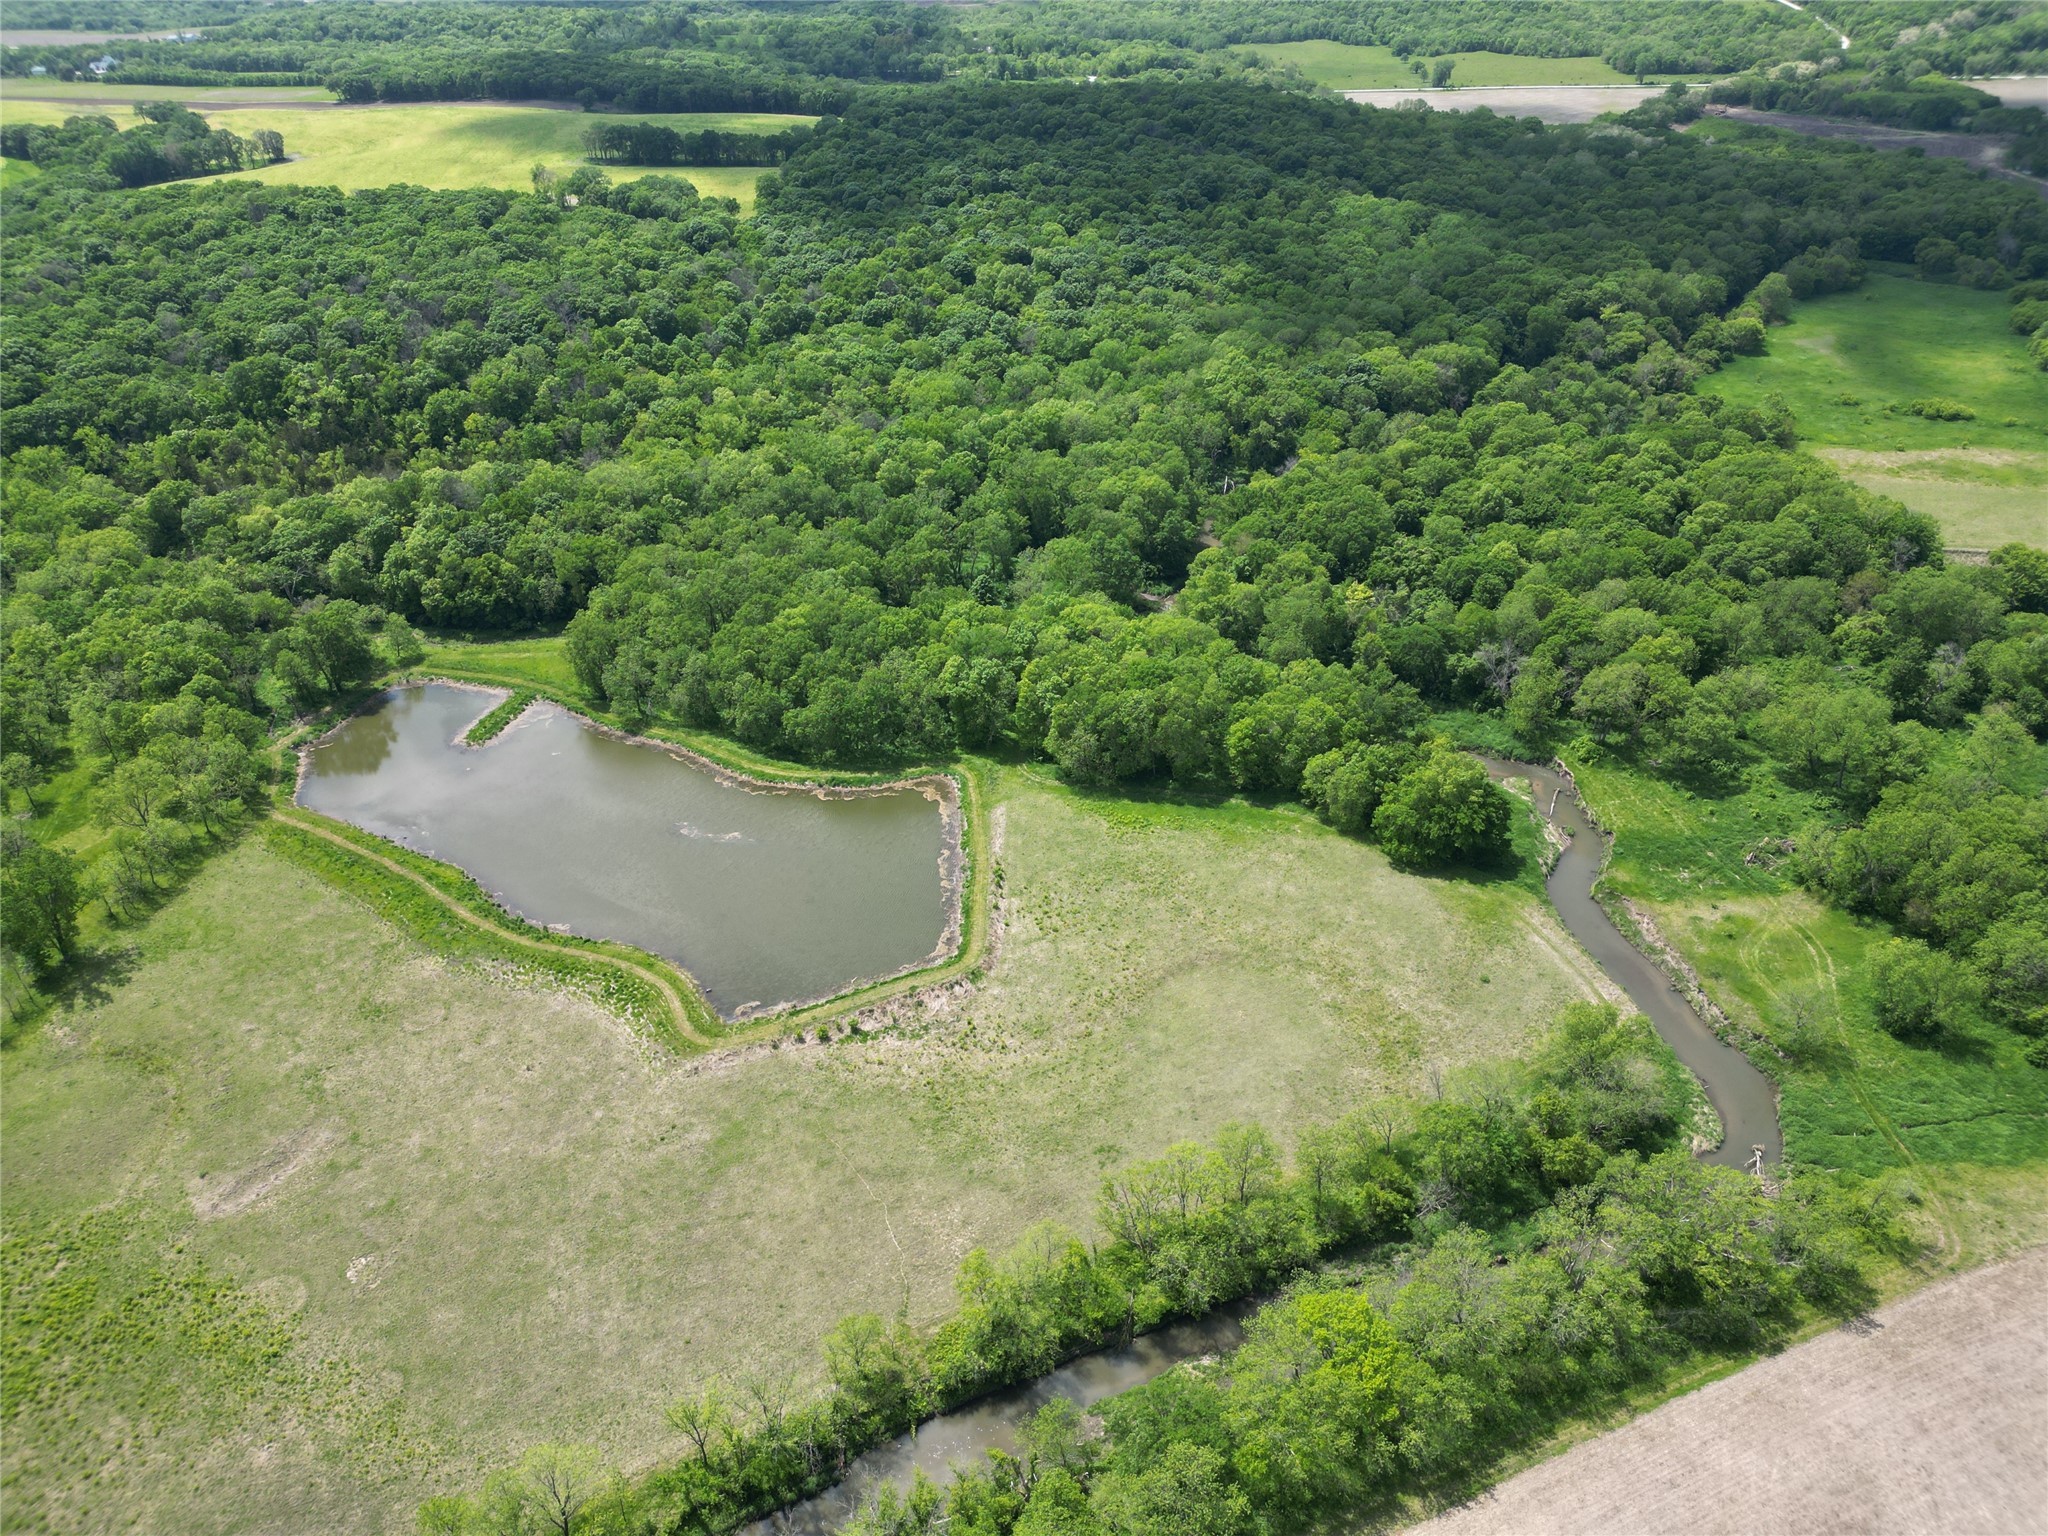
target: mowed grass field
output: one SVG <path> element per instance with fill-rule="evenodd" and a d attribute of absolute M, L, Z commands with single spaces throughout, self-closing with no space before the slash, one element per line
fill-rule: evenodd
<path fill-rule="evenodd" d="M 1235 51 L 1255 53 L 1270 60 L 1292 64 L 1314 83 L 1336 90 L 1395 89 L 1429 83 L 1387 47 L 1348 44 L 1324 40 L 1243 45 Z M 1465 52 L 1441 56 L 1456 61 L 1451 86 L 1529 86 L 1627 84 L 1634 81 L 1596 56 L 1546 58 L 1485 52 Z M 1425 66 L 1439 56 L 1424 57 Z"/>
<path fill-rule="evenodd" d="M 1875 1026 L 1866 954 L 1889 930 L 1822 904 L 1772 863 L 1777 841 L 1807 835 L 1822 813 L 1818 803 L 1759 774 L 1739 793 L 1711 799 L 1613 765 L 1574 763 L 1585 797 L 1617 839 L 1602 893 L 1638 904 L 1696 968 L 1707 992 L 1751 1042 L 1749 1053 L 1779 1081 L 1788 1160 L 1891 1179 L 1925 1215 L 1928 1234 L 1950 1262 L 1981 1261 L 2048 1238 L 2048 1074 L 2025 1064 L 2022 1037 L 1983 1020 L 1936 1048 L 1904 1045 Z"/>
<path fill-rule="evenodd" d="M 0 82 L 0 96 L 56 103 L 78 103 L 71 110 L 96 109 L 111 114 L 135 101 L 226 102 L 253 104 L 283 102 L 332 102 L 338 99 L 333 92 L 321 86 L 205 86 L 137 85 L 13 77 Z"/>
<path fill-rule="evenodd" d="M 1983 549 L 2014 541 L 2048 545 L 2048 374 L 2030 364 L 2023 339 L 2008 328 L 2005 296 L 1879 273 L 1858 289 L 1797 304 L 1789 324 L 1771 330 L 1767 355 L 1737 359 L 1699 384 L 1701 391 L 1753 406 L 1776 394 L 1792 409 L 1802 441 L 1812 451 L 1836 462 L 1848 478 L 1939 519 L 1953 544 Z M 1976 412 L 1970 421 L 1929 421 L 1904 410 L 1913 400 L 1934 397 L 1957 401 Z"/>
<path fill-rule="evenodd" d="M 1264 1121 L 1285 1141 L 1373 1093 L 1422 1088 L 1431 1070 L 1514 1055 L 1591 976 L 1526 880 L 1481 884 L 1395 875 L 1375 851 L 1288 810 L 1083 797 L 1031 769 L 989 768 L 1004 897 L 999 957 L 980 988 L 902 1011 L 891 1031 L 678 1061 L 585 1002 L 427 954 L 251 832 L 138 930 L 88 985 L 7 1047 L 4 1116 L 9 1399 L 4 1455 L 11 1524 L 29 1530 L 381 1531 L 406 1528 L 420 1496 L 466 1483 L 536 1439 L 591 1439 L 628 1466 L 682 1450 L 660 1415 L 673 1393 L 749 1369 L 815 1381 L 819 1339 L 841 1314 L 863 1308 L 928 1320 L 950 1308 L 953 1266 L 971 1246 L 1005 1247 L 1045 1216 L 1089 1229 L 1101 1173 L 1242 1116 Z"/>
<path fill-rule="evenodd" d="M 564 175 L 587 162 L 582 136 L 596 119 L 584 113 L 546 108 L 445 104 L 309 109 L 255 106 L 208 113 L 210 122 L 244 135 L 266 128 L 281 132 L 290 161 L 241 174 L 275 184 L 332 185 L 347 191 L 398 184 L 448 188 L 491 187 L 528 190 L 534 165 L 543 164 Z M 662 168 L 606 166 L 604 172 L 616 182 L 662 173 L 688 179 L 703 195 L 732 196 L 750 213 L 761 168 Z M 724 131 L 767 135 L 813 119 L 765 114 L 657 114 L 630 119 L 667 125 L 681 132 Z M 82 110 L 54 103 L 0 100 L 0 121 L 56 123 Z M 132 105 L 100 107 L 124 129 L 136 121 Z"/>

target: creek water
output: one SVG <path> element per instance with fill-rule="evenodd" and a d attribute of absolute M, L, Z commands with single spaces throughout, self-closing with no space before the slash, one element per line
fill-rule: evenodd
<path fill-rule="evenodd" d="M 1702 1156 L 1705 1161 L 1740 1167 L 1748 1164 L 1760 1148 L 1767 1165 L 1781 1161 L 1783 1148 L 1775 1085 L 1740 1051 L 1723 1041 L 1689 1004 L 1665 974 L 1620 933 L 1592 893 L 1607 856 L 1607 836 L 1593 824 L 1570 781 L 1554 770 L 1525 763 L 1486 759 L 1495 777 L 1521 777 L 1531 782 L 1537 810 L 1571 838 L 1547 880 L 1548 893 L 1561 921 L 1611 980 L 1623 990 L 1702 1085 L 1724 1128 L 1722 1144 Z"/>
<path fill-rule="evenodd" d="M 1704 1088 L 1722 1122 L 1725 1138 L 1703 1160 L 1742 1167 L 1761 1149 L 1766 1163 L 1779 1162 L 1783 1150 L 1775 1087 L 1742 1053 L 1719 1039 L 1659 969 L 1623 936 L 1591 893 L 1607 857 L 1606 837 L 1590 819 L 1570 782 L 1554 770 L 1524 763 L 1485 759 L 1494 777 L 1529 779 L 1537 809 L 1571 839 L 1545 883 L 1563 925 L 1633 1002 Z M 1153 1378 L 1186 1358 L 1229 1351 L 1241 1341 L 1248 1302 L 1138 1339 L 1128 1348 L 1084 1357 L 1041 1379 L 943 1415 L 857 1459 L 836 1488 L 748 1527 L 748 1536 L 821 1536 L 839 1529 L 882 1486 L 906 1487 L 917 1469 L 942 1482 L 949 1467 L 978 1460 L 990 1448 L 1015 1449 L 1017 1431 L 1045 1402 L 1065 1396 L 1084 1407 Z"/>
<path fill-rule="evenodd" d="M 978 1463 L 989 1449 L 1017 1450 L 1017 1431 L 1047 1403 L 1063 1397 L 1084 1408 L 1149 1381 L 1182 1361 L 1229 1352 L 1244 1340 L 1243 1320 L 1253 1306 L 1248 1302 L 1221 1308 L 1199 1320 L 1171 1325 L 1140 1337 L 1124 1347 L 1083 1356 L 1030 1383 L 985 1397 L 952 1413 L 939 1416 L 854 1460 L 844 1481 L 809 1500 L 749 1525 L 745 1536 L 825 1536 L 840 1529 L 883 1486 L 907 1487 L 918 1470 L 943 1483 L 954 1466 Z"/>
<path fill-rule="evenodd" d="M 801 789 L 742 785 L 658 747 L 619 739 L 550 703 L 537 702 L 488 745 L 468 748 L 461 735 L 505 694 L 426 683 L 393 690 L 308 752 L 297 803 L 462 868 L 515 915 L 582 935 L 625 941 L 687 968 L 717 1010 L 728 1017 L 837 992 L 853 981 L 894 973 L 932 956 L 948 930 L 958 885 L 946 872 L 958 859 L 942 805 L 911 787 L 839 798 Z"/>

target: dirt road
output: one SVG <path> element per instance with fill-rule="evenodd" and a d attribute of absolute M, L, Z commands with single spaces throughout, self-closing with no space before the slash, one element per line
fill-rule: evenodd
<path fill-rule="evenodd" d="M 1723 1379 L 1512 1479 L 1478 1500 L 1412 1529 L 1407 1536 L 1843 1536 L 1854 1533 L 1888 1536 L 2015 1536 L 2048 1528 L 2048 1248 L 1946 1280 L 1861 1320 Z"/>

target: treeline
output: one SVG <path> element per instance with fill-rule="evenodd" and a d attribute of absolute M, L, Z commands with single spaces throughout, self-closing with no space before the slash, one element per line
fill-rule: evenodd
<path fill-rule="evenodd" d="M 958 24 L 969 47 L 960 67 L 974 70 L 973 53 L 986 48 L 981 68 L 993 74 L 1046 73 L 1089 62 L 1123 48 L 1168 45 L 1194 55 L 1251 44 L 1320 39 L 1388 48 L 1401 57 L 1480 51 L 1547 57 L 1597 55 L 1627 73 L 1722 72 L 1791 59 L 1823 57 L 1834 35 L 1814 17 L 1780 7 L 1782 15 L 1758 8 L 1724 8 L 1630 0 L 1609 4 L 1584 4 L 1569 0 L 1482 0 L 1448 6 L 1410 0 L 1358 5 L 1335 0 L 1197 0 L 1193 3 L 1157 3 L 1151 0 L 1102 7 L 1081 0 L 1051 0 L 1025 9 L 963 13 Z"/>
<path fill-rule="evenodd" d="M 1701 1350 L 1749 1351 L 1781 1335 L 1805 1310 L 1851 1311 L 1868 1297 L 1863 1266 L 1900 1241 L 1887 1208 L 1856 1185 L 1823 1177 L 1791 1179 L 1775 1199 L 1748 1177 L 1668 1149 L 1683 1107 L 1682 1073 L 1640 1019 L 1584 1003 L 1566 1011 L 1523 1075 L 1419 1103 L 1379 1102 L 1302 1135 L 1290 1168 L 1264 1130 L 1242 1123 L 1106 1177 L 1097 1201 L 1097 1241 L 1043 1224 L 1005 1254 L 969 1253 L 957 1274 L 958 1311 L 930 1329 L 872 1315 L 843 1318 L 824 1342 L 828 1391 L 804 1402 L 760 1379 L 702 1384 L 668 1411 L 683 1454 L 633 1484 L 606 1477 L 590 1450 L 544 1446 L 487 1482 L 480 1495 L 435 1498 L 420 1513 L 428 1532 L 508 1532 L 545 1507 L 565 1531 L 727 1530 L 838 1481 L 849 1458 L 930 1416 L 1167 1321 L 1293 1282 L 1250 1321 L 1245 1346 L 1215 1367 L 1177 1370 L 1107 1406 L 1108 1437 L 1085 1443 L 1073 1410 L 1056 1405 L 1025 1433 L 1025 1453 L 969 1469 L 946 1498 L 921 1488 L 908 1511 L 889 1503 L 876 1530 L 936 1529 L 947 1501 L 957 1530 L 1092 1529 L 1100 1517 L 1177 1520 L 1171 1529 L 1293 1531 L 1411 1485 L 1478 1469 L 1607 1391 L 1659 1376 Z M 1316 1271 L 1318 1258 L 1339 1251 L 1386 1254 L 1354 1279 Z"/>
<path fill-rule="evenodd" d="M 745 112 L 819 115 L 843 111 L 851 98 L 850 88 L 839 82 L 808 79 L 713 55 L 646 58 L 586 52 L 458 50 L 444 52 L 406 47 L 387 56 L 353 57 L 321 72 L 321 81 L 350 103 L 506 98 L 574 101 L 590 109 L 642 113 Z"/>
<path fill-rule="evenodd" d="M 585 131 L 584 141 L 591 158 L 602 163 L 644 166 L 779 166 L 811 137 L 808 126 L 795 127 L 776 134 L 763 135 L 714 130 L 685 133 L 659 123 L 596 123 Z"/>
<path fill-rule="evenodd" d="M 2011 278 L 2048 271 L 2048 211 L 2029 193 L 1938 162 L 1848 154 L 1800 140 L 1762 157 L 1650 125 L 1625 135 L 1461 114 L 1375 113 L 1299 95 L 1137 84 L 1122 89 L 904 91 L 821 127 L 765 186 L 757 220 L 659 175 L 612 188 L 594 165 L 537 196 L 190 184 L 136 199 L 25 186 L 10 195 L 0 429 L 21 462 L 5 479 L 9 600 L 97 571 L 117 609 L 189 567 L 215 569 L 291 612 L 326 598 L 462 629 L 568 624 L 568 657 L 593 699 L 629 721 L 667 716 L 810 762 L 874 764 L 992 747 L 1044 756 L 1081 782 L 1162 781 L 1301 798 L 1410 863 L 1464 862 L 1497 847 L 1498 797 L 1429 746 L 1433 711 L 1482 710 L 1535 750 L 1585 731 L 1654 772 L 1709 786 L 1766 770 L 1825 791 L 1846 823 L 1931 765 L 1930 745 L 1998 704 L 2041 734 L 2041 613 L 2016 557 L 1947 569 L 1937 528 L 1790 451 L 1792 422 L 1691 395 L 1697 374 L 1758 346 L 1794 296 L 1854 282 L 1866 258 L 1909 259 L 1931 238 Z M 7 666 L 50 700 L 52 772 L 71 759 L 95 690 L 153 707 L 187 682 L 67 648 Z M 1806 749 L 1791 723 L 1860 720 Z M 117 527 L 134 557 L 95 563 Z"/>
<path fill-rule="evenodd" d="M 805 9 L 713 5 L 603 6 L 432 3 L 408 6 L 402 24 L 361 5 L 262 6 L 220 13 L 194 42 L 126 41 L 120 47 L 122 78 L 161 81 L 173 70 L 221 83 L 245 76 L 319 78 L 354 100 L 415 100 L 494 96 L 589 100 L 629 111 L 748 110 L 816 113 L 843 110 L 848 83 L 936 83 L 952 75 L 1020 80 L 1157 77 L 1242 79 L 1262 73 L 1239 52 L 1242 45 L 1313 38 L 1389 47 L 1403 57 L 1480 50 L 1540 56 L 1600 55 L 1630 73 L 1715 72 L 1828 56 L 1834 36 L 1815 16 L 1785 8 L 1713 7 L 1642 0 L 1538 0 L 1528 3 L 1476 0 L 1450 7 L 1395 0 L 1369 5 L 1232 0 L 1102 5 L 1052 0 L 1032 7 L 971 9 L 887 3 Z M 5 68 L 75 75 L 97 51 L 63 46 L 10 51 Z"/>
<path fill-rule="evenodd" d="M 246 138 L 211 126 L 204 118 L 175 103 L 153 103 L 135 108 L 145 123 L 121 132 L 110 119 L 99 116 L 71 117 L 60 126 L 13 124 L 0 127 L 0 155 L 26 160 L 46 170 L 71 170 L 106 176 L 126 188 L 260 167 L 286 158 L 282 135 L 273 130 L 258 130 Z"/>

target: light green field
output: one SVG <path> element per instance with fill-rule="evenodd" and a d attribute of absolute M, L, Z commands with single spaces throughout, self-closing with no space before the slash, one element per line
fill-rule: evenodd
<path fill-rule="evenodd" d="M 1248 45 L 1238 51 L 1254 52 L 1267 59 L 1292 64 L 1316 84 L 1339 90 L 1395 89 L 1426 86 L 1428 82 L 1388 48 L 1319 40 Z M 1546 58 L 1485 52 L 1468 52 L 1443 56 L 1455 60 L 1452 86 L 1533 86 L 1631 83 L 1632 79 L 1594 56 Z"/>
<path fill-rule="evenodd" d="M 138 101 L 202 101 L 218 103 L 331 102 L 338 99 L 332 91 L 320 86 L 240 87 L 114 84 L 90 82 L 69 82 L 40 78 L 11 77 L 0 83 L 0 97 L 32 98 L 54 102 L 96 105 L 109 110 Z"/>
<path fill-rule="evenodd" d="M 950 1307 L 953 1266 L 973 1244 L 1005 1245 L 1041 1216 L 1087 1225 L 1100 1172 L 1242 1116 L 1290 1133 L 1377 1090 L 1419 1087 L 1431 1068 L 1513 1054 L 1589 980 L 1527 881 L 1481 885 L 1398 876 L 1370 849 L 1291 811 L 1083 798 L 1026 769 L 988 770 L 1006 898 L 998 959 L 979 988 L 901 1009 L 894 1029 L 874 1037 L 674 1061 L 586 1002 L 447 965 L 250 834 L 137 931 L 87 991 L 61 1004 L 6 1052 L 4 1200 L 15 1308 L 9 1368 L 30 1370 L 4 1440 L 11 1520 L 22 1528 L 382 1531 L 406 1527 L 419 1496 L 464 1484 L 538 1438 L 590 1438 L 632 1465 L 678 1450 L 659 1413 L 670 1395 L 717 1372 L 790 1369 L 812 1380 L 819 1338 L 840 1314 L 862 1308 L 929 1319 Z M 67 1254 L 67 1288 L 36 1280 Z"/>
<path fill-rule="evenodd" d="M 1849 478 L 1939 519 L 1954 545 L 1983 548 L 2014 540 L 2048 545 L 2048 374 L 2030 364 L 2023 339 L 2009 330 L 2004 296 L 1888 275 L 1873 275 L 1860 289 L 1798 304 L 1790 324 L 1772 329 L 1767 355 L 1738 359 L 1700 383 L 1700 391 L 1756 406 L 1775 393 L 1792 409 L 1803 443 L 1838 464 Z M 1929 396 L 1955 400 L 1976 411 L 1972 421 L 1929 421 L 1903 411 L 1908 402 Z"/>
<path fill-rule="evenodd" d="M 17 159 L 0 158 L 0 191 L 4 191 L 36 176 L 39 172 L 38 167 L 29 161 Z"/>
<path fill-rule="evenodd" d="M 348 191 L 403 183 L 441 188 L 495 187 L 527 190 L 536 163 L 566 174 L 587 162 L 581 138 L 594 119 L 584 113 L 541 108 L 434 104 L 298 110 L 286 107 L 252 107 L 208 114 L 211 121 L 244 135 L 266 128 L 281 132 L 290 161 L 244 174 L 273 184 L 333 185 Z M 750 212 L 761 168 L 647 168 L 607 166 L 604 172 L 616 182 L 651 174 L 673 175 L 692 182 L 702 195 L 735 197 Z M 768 135 L 814 119 L 766 114 L 657 114 L 631 119 L 668 125 L 682 132 L 718 130 Z M 0 101 L 0 121 L 58 123 L 81 109 L 46 102 Z M 132 106 L 103 106 L 101 110 L 125 129 L 136 121 Z"/>
<path fill-rule="evenodd" d="M 1891 1179 L 1920 1210 L 1927 1235 L 1951 1266 L 1983 1261 L 2048 1238 L 2048 1074 L 2025 1065 L 2020 1036 L 1981 1022 L 1942 1050 L 1907 1046 L 1873 1023 L 1864 953 L 1889 931 L 1824 905 L 1768 863 L 1767 841 L 1802 835 L 1820 809 L 1810 799 L 1759 776 L 1741 794 L 1709 800 L 1628 770 L 1575 762 L 1583 792 L 1617 842 L 1602 894 L 1636 903 L 1696 968 L 1708 994 L 1756 1044 L 1750 1053 L 1780 1082 L 1787 1160 Z"/>

